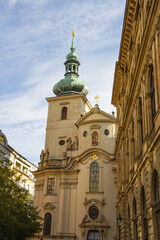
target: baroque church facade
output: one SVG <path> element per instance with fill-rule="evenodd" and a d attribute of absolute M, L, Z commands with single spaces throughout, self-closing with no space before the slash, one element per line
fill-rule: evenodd
<path fill-rule="evenodd" d="M 36 180 L 34 205 L 40 210 L 40 215 L 44 220 L 43 229 L 38 237 L 44 240 L 53 239 L 63 239 L 67 240 L 78 239 L 98 239 L 115 239 L 116 227 L 115 199 L 116 197 L 116 174 L 114 153 L 116 132 L 116 118 L 112 115 L 100 110 L 98 104 L 92 107 L 87 98 L 88 89 L 85 83 L 79 78 L 78 69 L 80 64 L 74 46 L 74 31 L 73 33 L 71 52 L 66 56 L 65 67 L 65 78 L 54 85 L 53 90 L 56 96 L 47 99 L 49 105 L 46 131 L 45 148 L 41 153 L 38 169 L 35 173 Z"/>
<path fill-rule="evenodd" d="M 115 150 L 117 177 L 117 188 L 116 209 L 117 219 L 120 215 L 119 231 L 116 232 L 119 239 L 150 240 L 160 240 L 160 1 L 156 0 L 127 0 L 123 26 L 122 36 L 118 62 L 116 64 L 112 99 L 112 103 L 117 109 L 117 138 Z"/>

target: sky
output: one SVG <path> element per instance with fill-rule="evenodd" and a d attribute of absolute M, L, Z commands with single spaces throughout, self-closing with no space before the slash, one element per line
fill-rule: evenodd
<path fill-rule="evenodd" d="M 41 150 L 44 149 L 45 139 L 45 132 L 47 117 L 48 105 L 45 98 L 55 96 L 52 91 L 53 85 L 64 77 L 65 70 L 64 63 L 67 55 L 70 51 L 73 25 L 76 25 L 75 34 L 75 52 L 78 54 L 80 63 L 79 72 L 80 78 L 84 80 L 89 89 L 89 94 L 86 96 L 93 107 L 95 104 L 94 96 L 99 95 L 99 105 L 100 109 L 110 114 L 116 109 L 111 105 L 112 90 L 114 77 L 115 64 L 118 59 L 121 37 L 125 6 L 125 0 L 25 0 L 0 0 L 0 104 L 0 128 L 6 136 L 9 144 L 19 153 L 34 164 L 38 163 Z"/>

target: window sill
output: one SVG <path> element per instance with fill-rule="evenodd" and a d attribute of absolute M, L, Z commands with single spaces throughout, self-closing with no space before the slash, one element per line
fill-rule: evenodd
<path fill-rule="evenodd" d="M 105 192 L 101 191 L 103 192 L 86 192 L 86 194 L 103 194 Z"/>

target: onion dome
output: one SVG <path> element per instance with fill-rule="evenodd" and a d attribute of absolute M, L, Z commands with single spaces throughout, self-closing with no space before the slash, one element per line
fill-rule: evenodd
<path fill-rule="evenodd" d="M 75 52 L 74 41 L 75 32 L 73 30 L 72 36 L 72 40 L 71 49 L 70 47 L 71 52 L 66 56 L 66 60 L 64 64 L 65 66 L 65 75 L 64 73 L 65 78 L 60 80 L 59 82 L 54 85 L 53 90 L 56 96 L 70 95 L 73 94 L 82 94 L 87 95 L 88 93 L 88 88 L 82 79 L 78 78 L 79 77 L 78 70 L 80 63 L 78 60 L 78 56 Z"/>

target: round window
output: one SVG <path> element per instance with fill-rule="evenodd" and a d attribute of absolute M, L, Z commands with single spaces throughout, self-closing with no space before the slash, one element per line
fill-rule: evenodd
<path fill-rule="evenodd" d="M 64 145 L 65 143 L 65 141 L 64 140 L 60 140 L 59 143 L 59 145 Z"/>
<path fill-rule="evenodd" d="M 95 206 L 94 205 L 90 207 L 89 210 L 89 217 L 93 220 L 97 219 L 99 215 L 99 209 Z"/>
<path fill-rule="evenodd" d="M 109 130 L 107 129 L 105 129 L 104 132 L 105 135 L 109 135 Z"/>
<path fill-rule="evenodd" d="M 88 131 L 84 131 L 83 136 L 86 137 L 88 133 L 86 132 Z"/>

